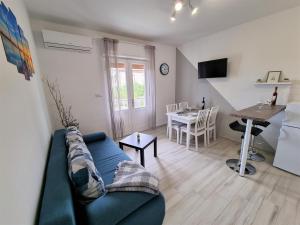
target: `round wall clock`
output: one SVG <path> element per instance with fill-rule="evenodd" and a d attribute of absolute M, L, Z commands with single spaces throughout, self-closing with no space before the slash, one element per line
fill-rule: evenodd
<path fill-rule="evenodd" d="M 166 63 L 162 63 L 160 67 L 160 73 L 163 75 L 167 75 L 169 72 L 169 65 Z"/>

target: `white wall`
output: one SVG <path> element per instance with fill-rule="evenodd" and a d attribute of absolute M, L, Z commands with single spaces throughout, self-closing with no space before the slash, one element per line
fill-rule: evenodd
<path fill-rule="evenodd" d="M 51 81 L 57 79 L 64 97 L 66 104 L 72 105 L 74 115 L 79 121 L 81 130 L 86 133 L 102 130 L 110 133 L 109 122 L 109 118 L 107 106 L 107 97 L 103 64 L 103 50 L 101 38 L 106 37 L 116 38 L 120 40 L 119 51 L 120 55 L 125 56 L 141 58 L 145 58 L 144 44 L 151 44 L 156 46 L 156 62 L 157 90 L 157 125 L 166 124 L 165 105 L 175 101 L 176 51 L 175 47 L 153 43 L 149 43 L 133 39 L 132 40 L 124 37 L 101 33 L 96 31 L 83 29 L 71 26 L 62 25 L 43 21 L 31 20 L 41 64 L 41 68 L 43 75 L 49 77 Z M 92 37 L 94 46 L 91 54 L 86 54 L 69 51 L 50 49 L 44 48 L 41 33 L 41 29 L 47 29 L 69 33 L 85 35 Z M 56 109 L 51 98 L 49 98 L 51 114 L 55 129 L 61 127 L 60 123 L 58 119 Z M 167 77 L 159 74 L 159 67 L 162 62 L 167 62 L 170 66 L 170 73 Z M 132 45 L 130 42 L 138 43 Z M 168 91 L 165 90 L 167 85 Z"/>
<path fill-rule="evenodd" d="M 229 57 L 229 74 L 228 78 L 222 79 L 209 79 L 209 81 L 234 108 L 238 109 L 255 104 L 259 101 L 264 101 L 271 97 L 274 87 L 260 87 L 253 85 L 257 79 L 265 77 L 268 71 L 277 70 L 283 71 L 283 76 L 295 81 L 291 91 L 287 86 L 283 87 L 279 86 L 279 95 L 278 104 L 285 104 L 289 101 L 300 100 L 300 90 L 299 86 L 300 74 L 300 7 L 292 9 L 288 10 L 247 23 L 185 44 L 178 48 L 188 60 L 196 67 L 198 62 L 217 58 L 225 57 Z M 263 134 L 272 146 L 276 147 L 277 140 L 280 124 L 281 117 L 280 115 L 272 119 L 273 125 L 268 128 Z"/>
<path fill-rule="evenodd" d="M 47 107 L 45 100 L 40 78 L 39 67 L 29 22 L 28 16 L 22 1 L 8 1 L 4 0 L 5 5 L 11 8 L 15 15 L 19 24 L 22 28 L 26 37 L 29 41 L 29 45 L 33 59 L 33 63 L 36 71 L 31 81 L 26 81 L 23 75 L 18 73 L 16 66 L 7 62 L 2 43 L 0 39 L 0 107 L 1 111 L 0 122 L 1 126 L 0 135 L 0 175 L 1 179 L 0 192 L 0 224 L 11 225 L 30 225 L 34 224 L 38 202 L 40 194 L 42 181 L 51 133 L 51 127 L 48 116 Z"/>
<path fill-rule="evenodd" d="M 48 78 L 51 82 L 57 82 L 61 91 L 65 105 L 72 105 L 72 113 L 79 122 L 81 131 L 84 133 L 88 133 L 101 130 L 108 131 L 109 123 L 106 106 L 106 98 L 105 83 L 103 73 L 99 72 L 103 70 L 102 60 L 100 51 L 96 50 L 102 48 L 98 41 L 93 41 L 94 48 L 91 54 L 81 53 L 70 51 L 64 51 L 53 49 L 45 49 L 42 45 L 42 38 L 38 44 L 38 53 L 41 64 L 41 68 L 43 76 Z M 47 89 L 47 94 L 50 111 L 54 129 L 62 128 L 55 105 L 55 104 L 52 98 L 49 94 Z"/>
<path fill-rule="evenodd" d="M 166 112 L 166 104 L 175 103 L 176 69 L 176 48 L 174 47 L 163 45 L 158 44 L 154 44 L 156 47 L 156 56 L 155 54 L 156 60 L 155 64 L 156 66 L 156 100 L 157 104 L 156 105 L 157 109 L 156 110 L 157 114 L 156 116 L 157 126 L 162 125 L 167 123 L 167 119 L 165 114 Z M 169 74 L 166 76 L 161 75 L 159 70 L 161 63 L 167 63 L 170 68 Z"/>

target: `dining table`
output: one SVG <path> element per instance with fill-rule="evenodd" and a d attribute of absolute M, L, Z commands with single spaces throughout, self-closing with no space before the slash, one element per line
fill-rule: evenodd
<path fill-rule="evenodd" d="M 240 176 L 244 176 L 245 174 L 245 169 L 247 161 L 248 153 L 250 142 L 252 125 L 254 120 L 263 122 L 266 121 L 277 114 L 285 110 L 286 106 L 284 105 L 275 105 L 273 106 L 269 104 L 256 104 L 256 105 L 236 111 L 232 113 L 231 112 L 231 116 L 240 118 L 244 118 L 247 119 L 246 130 L 244 135 L 244 139 L 240 155 L 241 153 L 240 160 L 241 158 L 239 174 Z"/>
<path fill-rule="evenodd" d="M 197 108 L 193 109 L 181 111 L 170 112 L 166 113 L 168 119 L 169 133 L 169 140 L 173 139 L 172 138 L 172 130 L 170 127 L 172 123 L 172 121 L 176 121 L 186 125 L 187 127 L 186 148 L 189 149 L 190 145 L 190 136 L 191 125 L 195 123 L 197 118 L 198 112 L 201 109 L 195 109 Z"/>

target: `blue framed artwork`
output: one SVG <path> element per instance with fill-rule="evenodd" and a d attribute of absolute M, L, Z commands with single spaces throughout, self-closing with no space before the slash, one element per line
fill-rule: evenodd
<path fill-rule="evenodd" d="M 13 64 L 17 67 L 17 71 L 22 74 L 24 74 L 26 80 L 30 80 L 34 72 L 34 68 L 30 51 L 28 41 L 25 37 L 22 28 L 18 25 L 17 20 L 14 14 L 11 9 L 6 7 L 4 3 L 1 0 L 0 9 L 0 33 L 4 49 L 6 56 L 8 62 Z"/>

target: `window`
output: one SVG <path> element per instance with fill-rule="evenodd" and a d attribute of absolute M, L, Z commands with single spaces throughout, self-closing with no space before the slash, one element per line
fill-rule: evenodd
<path fill-rule="evenodd" d="M 146 107 L 146 87 L 145 68 L 145 64 L 141 63 L 132 63 L 128 61 L 119 62 L 117 66 L 113 65 L 111 67 L 112 84 L 114 104 L 114 109 L 117 110 L 141 109 Z"/>
<path fill-rule="evenodd" d="M 144 108 L 145 106 L 145 65 L 143 64 L 132 64 L 132 70 L 133 88 L 133 94 L 134 104 L 134 108 Z"/>
<path fill-rule="evenodd" d="M 116 66 L 111 67 L 112 83 L 113 92 L 114 106 L 115 110 L 124 110 L 128 109 L 128 93 L 127 89 L 126 72 L 126 67 L 124 63 L 118 63 L 117 69 Z M 120 101 L 118 101 L 118 96 L 120 99 Z"/>

